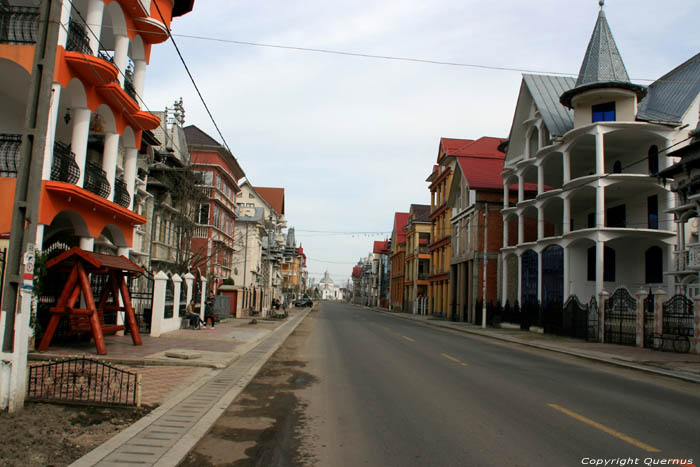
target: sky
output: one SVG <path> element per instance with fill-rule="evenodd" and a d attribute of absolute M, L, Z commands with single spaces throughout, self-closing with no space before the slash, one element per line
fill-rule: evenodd
<path fill-rule="evenodd" d="M 324 0 L 297 1 L 279 0 L 196 0 L 193 12 L 172 21 L 172 34 L 225 140 L 254 186 L 285 187 L 285 216 L 305 250 L 310 277 L 318 281 L 327 270 L 337 285 L 345 285 L 354 263 L 371 252 L 374 241 L 390 238 L 395 211 L 407 212 L 410 204 L 430 204 L 427 178 L 436 160 L 440 137 L 475 139 L 482 136 L 508 137 L 523 72 L 362 57 L 240 44 L 232 41 L 467 64 L 559 74 L 577 75 L 600 8 L 596 0 L 461 0 L 399 0 L 387 2 Z M 697 0 L 607 0 L 605 13 L 632 81 L 646 85 L 700 52 L 700 36 L 697 32 L 700 4 Z M 186 111 L 186 125 L 193 124 L 221 141 L 170 41 L 153 47 L 146 80 L 145 101 L 151 111 L 160 110 L 182 96 Z"/>

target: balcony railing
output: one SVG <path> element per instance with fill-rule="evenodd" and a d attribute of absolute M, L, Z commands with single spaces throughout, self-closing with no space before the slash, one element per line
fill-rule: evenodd
<path fill-rule="evenodd" d="M 138 103 L 136 96 L 136 92 L 133 84 L 134 74 L 134 68 L 133 63 L 130 59 L 124 74 L 124 89 L 129 96 L 136 102 Z"/>
<path fill-rule="evenodd" d="M 93 52 L 89 44 L 89 38 L 84 25 L 71 21 L 69 24 L 69 28 L 66 46 L 66 50 L 75 52 L 79 52 L 88 55 L 93 55 Z"/>
<path fill-rule="evenodd" d="M 75 160 L 75 154 L 71 152 L 70 146 L 59 142 L 55 142 L 54 147 L 53 160 L 51 172 L 51 180 L 64 182 L 74 184 L 78 182 L 80 174 L 80 169 Z"/>
<path fill-rule="evenodd" d="M 21 142 L 21 134 L 0 134 L 0 177 L 5 177 L 16 178 L 19 167 L 19 163 Z"/>
<path fill-rule="evenodd" d="M 39 19 L 39 8 L 29 7 L 5 6 L 0 6 L 0 43 L 23 44 L 31 44 L 36 43 Z"/>
<path fill-rule="evenodd" d="M 115 179 L 115 191 L 114 202 L 128 209 L 131 199 L 131 197 L 128 191 L 126 184 L 122 178 L 119 177 Z"/>
<path fill-rule="evenodd" d="M 97 165 L 87 161 L 85 171 L 85 181 L 84 188 L 89 191 L 103 198 L 107 198 L 111 192 L 111 187 L 107 179 L 104 171 Z"/>

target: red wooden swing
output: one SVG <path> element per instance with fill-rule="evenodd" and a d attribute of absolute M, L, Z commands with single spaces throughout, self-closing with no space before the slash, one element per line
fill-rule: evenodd
<path fill-rule="evenodd" d="M 139 332 L 125 279 L 126 276 L 136 276 L 144 272 L 140 266 L 124 257 L 90 252 L 74 247 L 51 260 L 46 262 L 47 269 L 58 268 L 59 271 L 68 273 L 68 278 L 56 305 L 50 309 L 51 318 L 37 350 L 46 352 L 62 316 L 68 316 L 71 331 L 86 333 L 92 332 L 98 354 L 103 355 L 107 353 L 104 335 L 124 330 L 124 325 L 104 325 L 104 311 L 125 311 L 125 322 L 129 327 L 134 345 L 141 345 L 142 341 Z M 87 274 L 109 275 L 108 281 L 96 306 Z M 87 308 L 76 308 L 81 292 Z M 123 303 L 122 307 L 119 300 L 120 294 Z"/>

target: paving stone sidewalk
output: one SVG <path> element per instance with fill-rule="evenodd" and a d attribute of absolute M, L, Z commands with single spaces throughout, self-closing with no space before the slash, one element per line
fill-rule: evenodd
<path fill-rule="evenodd" d="M 73 357 L 90 357 L 140 374 L 142 379 L 142 405 L 156 406 L 196 382 L 211 375 L 216 371 L 227 367 L 255 346 L 287 320 L 268 320 L 256 318 L 257 324 L 249 324 L 252 318 L 240 319 L 231 318 L 218 323 L 214 329 L 209 328 L 200 330 L 182 329 L 166 333 L 157 338 L 142 333 L 143 346 L 134 346 L 130 336 L 105 336 L 108 355 L 97 355 L 93 341 L 52 345 L 47 352 L 29 352 L 29 365 L 35 365 L 47 360 L 58 360 Z M 165 353 L 188 354 L 197 354 L 198 358 L 186 359 L 168 357 Z M 290 319 L 301 311 L 290 310 Z"/>
<path fill-rule="evenodd" d="M 589 342 L 577 339 L 516 329 L 500 328 L 483 328 L 469 323 L 457 322 L 433 318 L 428 316 L 394 312 L 378 309 L 373 309 L 387 315 L 418 322 L 425 325 L 450 329 L 458 331 L 525 345 L 572 355 L 673 377 L 693 382 L 700 383 L 700 355 L 695 354 L 658 351 L 630 346 Z"/>

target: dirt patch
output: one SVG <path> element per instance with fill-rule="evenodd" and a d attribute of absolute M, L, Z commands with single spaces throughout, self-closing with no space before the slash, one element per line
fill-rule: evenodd
<path fill-rule="evenodd" d="M 145 415 L 150 409 L 122 409 L 28 403 L 23 410 L 13 414 L 0 413 L 0 424 L 3 434 L 3 441 L 0 445 L 0 465 L 13 467 L 64 466 L 81 457 Z"/>
<path fill-rule="evenodd" d="M 243 467 L 252 466 L 285 466 L 300 465 L 310 460 L 299 451 L 305 422 L 304 413 L 306 406 L 295 393 L 317 382 L 316 377 L 304 371 L 307 362 L 298 359 L 299 350 L 305 343 L 314 326 L 314 319 L 310 314 L 296 329 L 219 419 L 208 433 L 187 456 L 179 466 L 184 467 L 225 466 Z"/>

